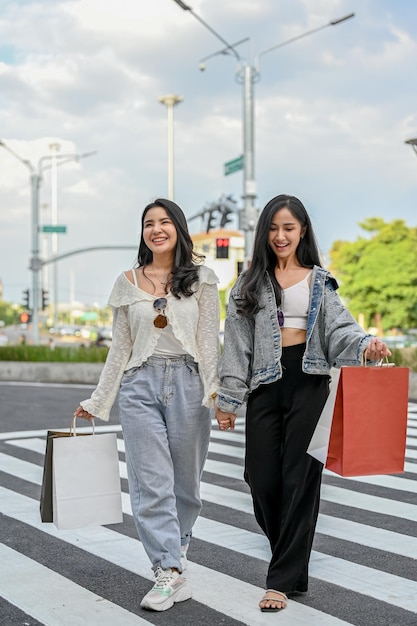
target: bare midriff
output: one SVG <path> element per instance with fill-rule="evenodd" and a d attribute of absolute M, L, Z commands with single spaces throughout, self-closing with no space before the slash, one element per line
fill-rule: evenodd
<path fill-rule="evenodd" d="M 281 330 L 281 342 L 283 347 L 286 347 L 295 345 L 305 343 L 306 339 L 306 330 L 293 328 L 282 327 Z"/>

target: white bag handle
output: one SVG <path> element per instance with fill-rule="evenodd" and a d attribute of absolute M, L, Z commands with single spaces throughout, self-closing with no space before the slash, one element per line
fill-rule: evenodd
<path fill-rule="evenodd" d="M 76 429 L 76 421 L 77 417 L 75 414 L 72 418 L 70 426 L 70 435 L 73 436 L 77 436 Z M 94 418 L 90 420 L 92 424 L 92 434 L 95 435 L 95 423 Z"/>

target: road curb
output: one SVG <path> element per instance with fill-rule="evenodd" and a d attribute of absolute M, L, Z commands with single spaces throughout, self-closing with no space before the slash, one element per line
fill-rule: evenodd
<path fill-rule="evenodd" d="M 91 384 L 96 385 L 99 379 L 104 363 L 72 363 L 50 362 L 36 362 L 0 361 L 0 381 L 26 382 L 55 383 Z M 417 403 L 417 373 L 410 371 L 409 384 L 409 399 Z"/>
<path fill-rule="evenodd" d="M 27 382 L 74 384 L 97 384 L 103 367 L 104 363 L 73 363 L 51 362 L 36 362 L 0 361 L 0 381 Z"/>

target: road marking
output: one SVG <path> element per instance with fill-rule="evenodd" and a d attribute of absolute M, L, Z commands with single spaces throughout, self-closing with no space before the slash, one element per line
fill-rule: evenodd
<path fill-rule="evenodd" d="M 0 487 L 0 507 L 3 513 L 87 552 L 115 564 L 144 578 L 152 580 L 152 573 L 149 561 L 139 540 L 127 537 L 105 527 L 92 527 L 84 529 L 59 531 L 53 524 L 42 524 L 34 510 L 34 500 Z M 258 603 L 264 592 L 263 589 L 190 561 L 187 570 L 187 578 L 193 590 L 193 599 L 249 626 L 265 626 L 265 618 L 258 608 Z M 290 600 L 287 609 L 279 614 L 279 626 L 305 626 L 305 624 L 320 624 L 320 626 L 349 626 L 347 622 L 304 605 Z M 116 621 L 111 624 L 125 624 L 124 620 Z M 48 587 L 48 594 L 54 588 L 53 584 Z M 231 602 L 231 598 L 239 598 L 238 602 Z M 81 624 L 89 624 L 86 620 Z"/>
<path fill-rule="evenodd" d="M 46 437 L 48 430 L 53 430 L 59 432 L 69 432 L 69 427 L 67 428 L 54 428 L 33 430 L 17 431 L 6 432 L 0 433 L 0 440 L 17 439 L 23 439 L 33 437 Z M 115 424 L 117 425 L 96 425 L 95 428 L 96 433 L 121 432 L 121 425 Z M 76 427 L 77 434 L 78 433 L 92 432 L 92 426 Z"/>
<path fill-rule="evenodd" d="M 149 622 L 119 606 L 106 600 L 31 559 L 0 543 L 0 560 L 3 564 L 0 576 L 0 584 L 1 594 L 3 598 L 43 624 L 71 624 L 71 626 L 83 626 L 87 624 L 100 624 L 100 626 L 114 626 L 119 623 L 125 626 L 149 626 Z"/>
<path fill-rule="evenodd" d="M 361 545 L 382 550 L 407 557 L 417 553 L 417 539 L 407 535 L 403 535 L 370 526 L 320 514 L 318 520 L 317 531 L 321 533 L 347 541 L 353 541 Z M 253 510 L 252 500 L 248 493 L 241 492 L 203 482 L 201 489 L 203 499 L 211 503 L 222 505 L 227 502 L 228 507 L 247 513 L 252 514 Z M 0 470 L 36 484 L 41 485 L 43 470 L 40 466 L 0 453 Z M 205 467 L 206 471 L 216 474 L 242 480 L 242 474 L 243 468 L 229 463 L 208 459 Z M 45 443 L 42 439 L 34 439 L 25 441 L 13 442 L 14 445 L 18 445 L 36 452 L 44 451 Z M 128 495 L 123 493 L 124 504 L 123 512 L 132 515 Z M 119 461 L 120 472 L 121 478 L 127 478 L 126 462 Z M 390 509 L 387 505 L 382 505 L 383 511 L 393 515 L 393 502 L 397 505 L 402 503 L 385 500 L 390 503 Z M 416 505 L 408 505 L 412 511 L 417 511 Z M 374 512 L 369 506 L 366 510 Z M 356 493 L 349 491 L 349 495 Z"/>

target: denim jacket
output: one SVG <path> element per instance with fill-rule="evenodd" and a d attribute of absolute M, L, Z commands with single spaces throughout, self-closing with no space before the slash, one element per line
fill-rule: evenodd
<path fill-rule="evenodd" d="M 247 399 L 248 395 L 260 385 L 274 382 L 282 377 L 281 355 L 282 351 L 280 329 L 277 316 L 277 308 L 274 291 L 269 276 L 266 274 L 260 300 L 260 309 L 255 315 L 245 316 L 237 313 L 237 305 L 240 299 L 241 278 L 239 278 L 231 291 L 225 325 L 224 348 L 219 367 L 221 384 L 217 399 L 217 405 L 221 410 L 234 413 Z M 318 266 L 314 266 L 311 280 L 305 351 L 302 360 L 302 371 L 314 375 L 329 375 L 332 367 L 351 366 L 361 365 L 361 357 L 371 338 L 357 323 L 347 308 L 343 305 L 337 292 L 338 284 L 328 271 Z"/>

